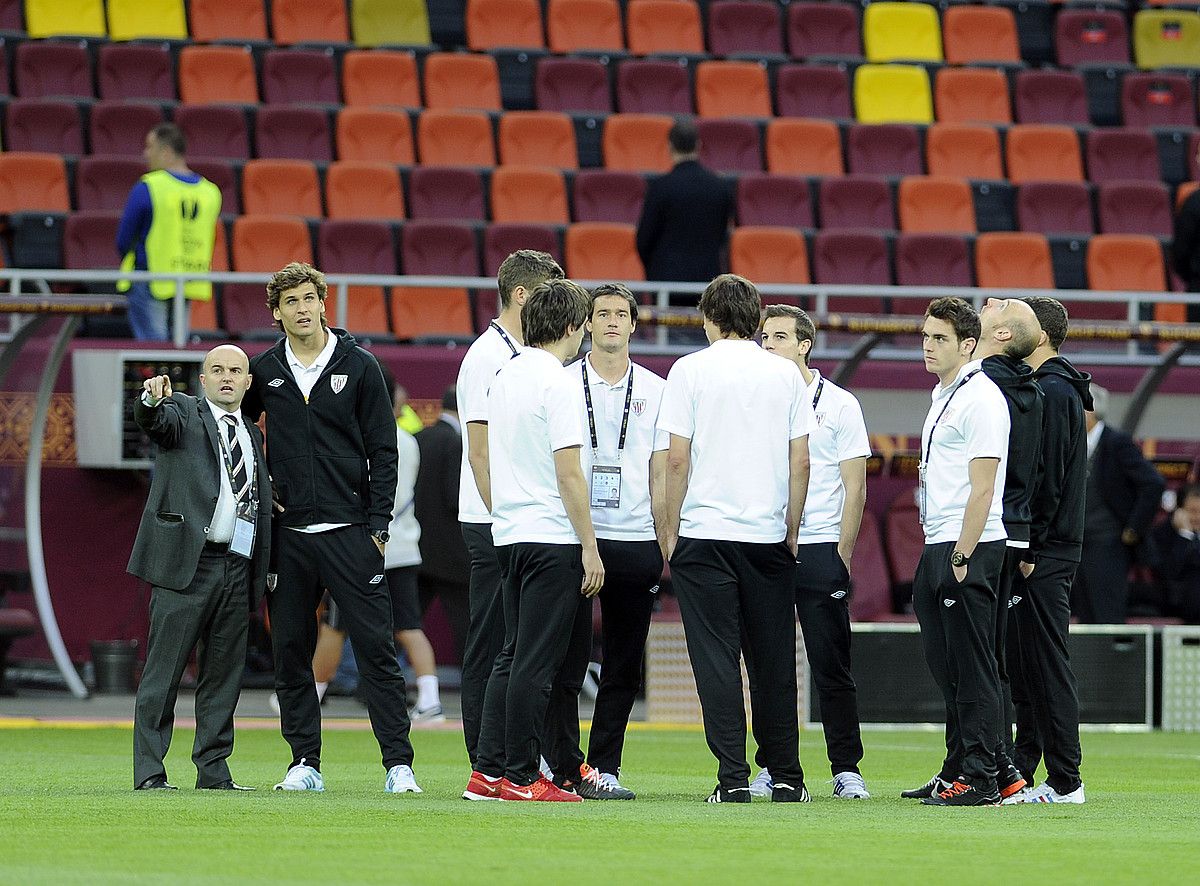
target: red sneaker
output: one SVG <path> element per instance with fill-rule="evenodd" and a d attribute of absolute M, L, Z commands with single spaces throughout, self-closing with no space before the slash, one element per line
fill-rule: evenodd
<path fill-rule="evenodd" d="M 507 801 L 573 802 L 582 802 L 582 798 L 577 794 L 560 788 L 544 778 L 540 776 L 537 781 L 527 786 L 520 786 L 514 784 L 506 778 L 501 781 L 500 786 L 499 799 Z"/>
<path fill-rule="evenodd" d="M 467 787 L 463 794 L 463 798 L 472 801 L 496 801 L 501 799 L 501 786 L 504 779 L 488 777 L 477 771 L 472 771 Z"/>

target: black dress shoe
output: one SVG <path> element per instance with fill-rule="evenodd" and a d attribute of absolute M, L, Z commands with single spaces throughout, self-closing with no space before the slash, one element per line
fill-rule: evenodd
<path fill-rule="evenodd" d="M 134 789 L 137 790 L 177 790 L 176 787 L 168 783 L 165 775 L 158 775 L 149 777 Z"/>
<path fill-rule="evenodd" d="M 243 786 L 238 784 L 232 780 L 225 781 L 209 785 L 197 786 L 197 790 L 215 790 L 238 791 L 247 792 L 257 790 L 253 787 Z"/>

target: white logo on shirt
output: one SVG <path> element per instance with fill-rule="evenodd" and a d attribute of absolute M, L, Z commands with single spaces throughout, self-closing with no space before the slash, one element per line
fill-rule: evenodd
<path fill-rule="evenodd" d="M 277 378 L 268 383 L 268 387 L 275 388 L 281 386 L 284 382 L 284 378 Z"/>
<path fill-rule="evenodd" d="M 826 412 L 819 412 L 815 414 L 815 420 L 818 427 L 822 427 L 826 417 Z"/>
<path fill-rule="evenodd" d="M 646 408 L 647 402 L 645 399 L 633 399 L 631 402 L 631 411 L 636 416 L 641 416 L 644 412 Z"/>
<path fill-rule="evenodd" d="M 839 590 L 829 595 L 834 599 L 841 599 L 845 597 L 847 592 L 844 590 Z"/>
<path fill-rule="evenodd" d="M 942 601 L 947 609 L 953 606 L 956 601 L 952 599 L 947 598 Z"/>
<path fill-rule="evenodd" d="M 384 578 L 384 574 L 377 574 L 370 579 L 369 584 L 374 585 L 380 584 Z"/>
<path fill-rule="evenodd" d="M 1022 597 L 1018 595 L 1015 595 L 1010 598 L 1010 600 L 1008 604 L 1008 608 L 1011 608 L 1022 600 Z"/>
<path fill-rule="evenodd" d="M 344 374 L 336 374 L 331 376 L 330 386 L 334 394 L 340 393 L 340 391 L 344 389 L 348 379 L 348 375 Z"/>

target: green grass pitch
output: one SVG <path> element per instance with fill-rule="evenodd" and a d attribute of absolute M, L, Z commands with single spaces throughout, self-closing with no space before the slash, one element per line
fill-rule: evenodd
<path fill-rule="evenodd" d="M 177 730 L 167 768 L 178 793 L 134 794 L 131 788 L 131 732 L 126 728 L 0 728 L 0 883 L 253 883 L 567 883 L 909 883 L 1193 883 L 1200 882 L 1200 736 L 1163 734 L 1084 734 L 1087 805 L 940 810 L 897 798 L 900 790 L 925 781 L 939 762 L 940 735 L 930 732 L 867 732 L 864 772 L 874 797 L 868 801 L 834 801 L 820 732 L 803 732 L 801 750 L 814 803 L 715 806 L 700 802 L 714 785 L 715 766 L 699 731 L 636 729 L 629 734 L 623 782 L 640 793 L 637 801 L 554 805 L 469 803 L 459 798 L 469 773 L 460 736 L 455 730 L 414 732 L 421 796 L 385 796 L 377 748 L 369 731 L 326 731 L 324 753 L 325 793 L 301 795 L 270 792 L 287 759 L 285 744 L 274 729 L 240 729 L 231 768 L 238 782 L 258 786 L 257 794 L 197 794 L 190 759 L 190 731 Z"/>

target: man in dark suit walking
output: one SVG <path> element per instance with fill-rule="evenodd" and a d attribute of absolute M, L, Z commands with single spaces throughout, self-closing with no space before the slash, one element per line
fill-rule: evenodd
<path fill-rule="evenodd" d="M 732 210 L 732 196 L 725 182 L 699 163 L 699 140 L 696 125 L 689 121 L 679 121 L 670 129 L 669 138 L 673 168 L 671 172 L 652 181 L 647 189 L 637 230 L 637 246 L 648 280 L 706 282 L 720 274 L 720 251 L 725 242 Z"/>
<path fill-rule="evenodd" d="M 197 769 L 197 789 L 250 790 L 234 783 L 226 761 L 233 748 L 233 718 L 245 662 L 249 612 L 265 591 L 270 542 L 270 487 L 260 430 L 241 415 L 240 406 L 251 381 L 246 353 L 234 345 L 222 345 L 207 353 L 200 378 L 203 399 L 173 392 L 168 375 L 148 379 L 134 407 L 135 420 L 159 447 L 151 489 L 127 570 L 152 585 L 147 658 L 136 701 L 134 727 L 134 789 L 174 789 L 167 780 L 163 762 L 171 741 L 176 698 L 182 673 L 194 647 L 197 653 L 196 732 L 192 757 Z"/>

